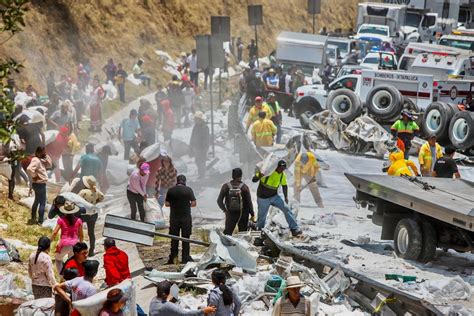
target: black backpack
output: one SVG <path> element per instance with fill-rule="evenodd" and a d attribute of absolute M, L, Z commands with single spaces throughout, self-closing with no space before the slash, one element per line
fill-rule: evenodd
<path fill-rule="evenodd" d="M 241 190 L 244 184 L 245 183 L 241 183 L 236 187 L 229 183 L 228 184 L 227 183 L 229 190 L 228 196 L 228 211 L 233 212 L 240 212 L 242 209 L 242 201 Z"/>

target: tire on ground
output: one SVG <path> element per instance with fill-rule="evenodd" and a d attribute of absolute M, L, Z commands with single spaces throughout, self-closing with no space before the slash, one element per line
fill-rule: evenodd
<path fill-rule="evenodd" d="M 437 243 L 437 236 L 434 226 L 428 221 L 424 220 L 421 222 L 422 238 L 422 246 L 420 254 L 418 261 L 425 263 L 430 261 L 434 259 L 436 253 Z"/>
<path fill-rule="evenodd" d="M 416 260 L 420 257 L 422 246 L 422 232 L 420 226 L 414 219 L 408 218 L 402 218 L 398 223 L 395 229 L 394 236 L 394 246 L 396 254 L 400 257 L 406 259 L 412 260 Z"/>
<path fill-rule="evenodd" d="M 460 111 L 453 116 L 449 125 L 449 138 L 453 146 L 458 149 L 465 150 L 474 147 L 474 112 Z"/>
<path fill-rule="evenodd" d="M 326 102 L 326 108 L 336 115 L 345 123 L 349 123 L 362 114 L 362 105 L 360 99 L 352 90 L 346 89 L 337 89 L 339 90 L 332 91 L 329 95 Z"/>
<path fill-rule="evenodd" d="M 429 105 L 424 114 L 422 122 L 422 130 L 426 135 L 435 134 L 440 141 L 449 139 L 448 136 L 450 122 L 455 113 L 455 108 L 453 105 L 442 102 L 434 102 Z"/>
<path fill-rule="evenodd" d="M 403 104 L 402 103 L 402 97 L 399 91 L 395 88 L 391 86 L 378 86 L 371 89 L 367 95 L 366 104 L 369 113 L 375 117 L 382 120 L 389 120 L 398 116 L 401 112 Z"/>
<path fill-rule="evenodd" d="M 301 116 L 301 114 L 306 114 L 309 118 L 313 115 L 322 111 L 321 105 L 314 99 L 312 98 L 306 97 L 301 100 L 297 103 L 296 103 L 294 107 L 294 111 L 296 115 L 299 119 L 301 126 L 306 129 L 309 129 L 309 126 Z"/>

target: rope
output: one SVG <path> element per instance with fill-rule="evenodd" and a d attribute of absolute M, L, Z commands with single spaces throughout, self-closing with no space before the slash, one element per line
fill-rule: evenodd
<path fill-rule="evenodd" d="M 387 304 L 394 303 L 396 300 L 396 298 L 386 298 L 379 303 L 374 310 L 374 313 L 380 313 L 383 307 Z"/>

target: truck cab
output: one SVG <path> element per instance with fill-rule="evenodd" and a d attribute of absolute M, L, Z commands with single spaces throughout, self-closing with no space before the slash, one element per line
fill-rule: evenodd
<path fill-rule="evenodd" d="M 455 30 L 449 35 L 443 35 L 439 41 L 439 45 L 451 47 L 460 49 L 469 50 L 474 52 L 474 31 L 470 30 Z"/>

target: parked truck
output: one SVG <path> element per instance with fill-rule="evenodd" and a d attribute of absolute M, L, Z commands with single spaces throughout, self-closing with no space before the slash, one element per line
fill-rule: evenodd
<path fill-rule="evenodd" d="M 460 179 L 456 180 L 440 178 L 395 177 L 384 175 L 345 174 L 356 190 L 355 200 L 358 206 L 366 208 L 373 213 L 369 216 L 374 224 L 382 227 L 381 240 L 393 240 L 396 254 L 401 258 L 426 262 L 431 261 L 435 256 L 437 248 L 448 249 L 453 249 L 459 252 L 474 252 L 474 200 L 472 196 L 474 189 L 474 183 Z"/>
<path fill-rule="evenodd" d="M 276 58 L 279 63 L 282 64 L 284 69 L 288 68 L 295 65 L 304 72 L 307 83 L 311 83 L 319 81 L 319 76 L 327 62 L 327 41 L 329 37 L 304 33 L 288 32 L 285 31 L 280 33 L 277 39 L 277 45 Z"/>

